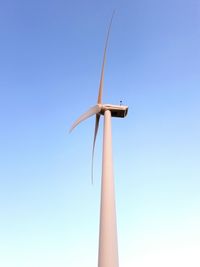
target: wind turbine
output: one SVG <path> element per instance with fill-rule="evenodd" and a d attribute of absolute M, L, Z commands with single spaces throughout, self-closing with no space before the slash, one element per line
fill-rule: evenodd
<path fill-rule="evenodd" d="M 103 61 L 98 95 L 97 104 L 89 109 L 89 110 L 79 117 L 71 127 L 70 132 L 80 123 L 85 120 L 94 115 L 96 116 L 94 136 L 92 152 L 92 181 L 93 179 L 93 164 L 95 144 L 99 126 L 100 117 L 104 116 L 103 150 L 102 161 L 102 171 L 101 194 L 100 220 L 99 239 L 98 267 L 119 267 L 118 254 L 117 227 L 116 218 L 115 196 L 114 183 L 113 167 L 112 152 L 112 136 L 111 121 L 111 117 L 115 117 L 124 118 L 127 114 L 128 110 L 128 106 L 119 105 L 103 104 L 102 99 L 104 76 L 104 70 L 106 58 L 106 54 L 108 43 L 109 36 L 113 18 L 114 13 L 113 12 L 109 26 L 104 50 Z"/>

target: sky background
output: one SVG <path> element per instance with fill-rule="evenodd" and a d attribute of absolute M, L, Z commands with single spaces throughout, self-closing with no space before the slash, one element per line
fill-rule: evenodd
<path fill-rule="evenodd" d="M 105 87 L 103 98 L 106 103 L 119 104 L 120 100 L 129 106 L 129 114 L 125 120 L 113 119 L 113 144 L 115 176 L 120 267 L 200 267 L 200 84 L 200 2 L 196 0 L 135 0 L 114 1 L 48 0 L 0 0 L 0 267 L 97 267 L 102 140 L 102 123 L 98 137 L 95 156 L 94 186 L 90 183 L 91 154 L 94 126 L 94 118 L 90 118 L 69 135 L 68 130 L 75 119 L 96 102 L 104 44 L 107 28 L 113 9 L 116 8 L 109 45 L 105 73 Z"/>

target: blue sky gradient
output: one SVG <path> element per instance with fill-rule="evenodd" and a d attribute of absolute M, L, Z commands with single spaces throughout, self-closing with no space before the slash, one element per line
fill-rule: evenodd
<path fill-rule="evenodd" d="M 80 126 L 69 136 L 68 130 L 75 119 L 96 102 L 105 37 L 112 10 L 116 8 L 109 45 L 105 73 L 105 88 L 103 98 L 106 103 L 118 104 L 121 100 L 130 107 L 127 119 L 121 120 L 113 119 L 113 145 L 116 187 L 120 267 L 163 267 L 167 266 L 200 267 L 200 229 L 200 98 L 200 4 L 199 0 L 139 1 L 89 1 L 40 0 L 21 1 L 8 0 L 0 2 L 0 203 L 0 267 L 92 267 L 97 265 L 102 139 L 102 121 L 96 147 L 95 161 L 94 186 L 90 185 L 91 152 L 95 119 L 90 119 Z"/>

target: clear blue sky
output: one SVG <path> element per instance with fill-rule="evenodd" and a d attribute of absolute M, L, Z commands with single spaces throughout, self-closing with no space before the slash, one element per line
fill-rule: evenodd
<path fill-rule="evenodd" d="M 108 52 L 105 76 L 105 89 L 103 99 L 108 103 L 118 104 L 120 100 L 129 106 L 128 118 L 121 120 L 113 119 L 113 145 L 115 169 L 119 244 L 120 267 L 200 267 L 200 233 L 200 56 L 200 2 L 196 0 L 175 0 L 105 1 L 29 0 L 1 0 L 0 5 L 0 267 L 97 267 L 97 260 L 101 163 L 102 127 L 98 136 L 95 159 L 95 185 L 90 185 L 91 151 L 94 126 L 93 118 L 81 125 L 69 136 L 68 131 L 75 118 L 96 102 L 105 37 L 112 10 L 116 8 Z"/>

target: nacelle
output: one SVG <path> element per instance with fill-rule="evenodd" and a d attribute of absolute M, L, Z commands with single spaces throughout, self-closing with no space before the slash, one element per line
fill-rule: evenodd
<path fill-rule="evenodd" d="M 104 115 L 104 113 L 106 110 L 110 110 L 112 118 L 113 117 L 119 117 L 123 118 L 127 115 L 128 111 L 128 106 L 119 105 L 103 104 L 101 107 L 101 109 L 100 114 Z"/>

